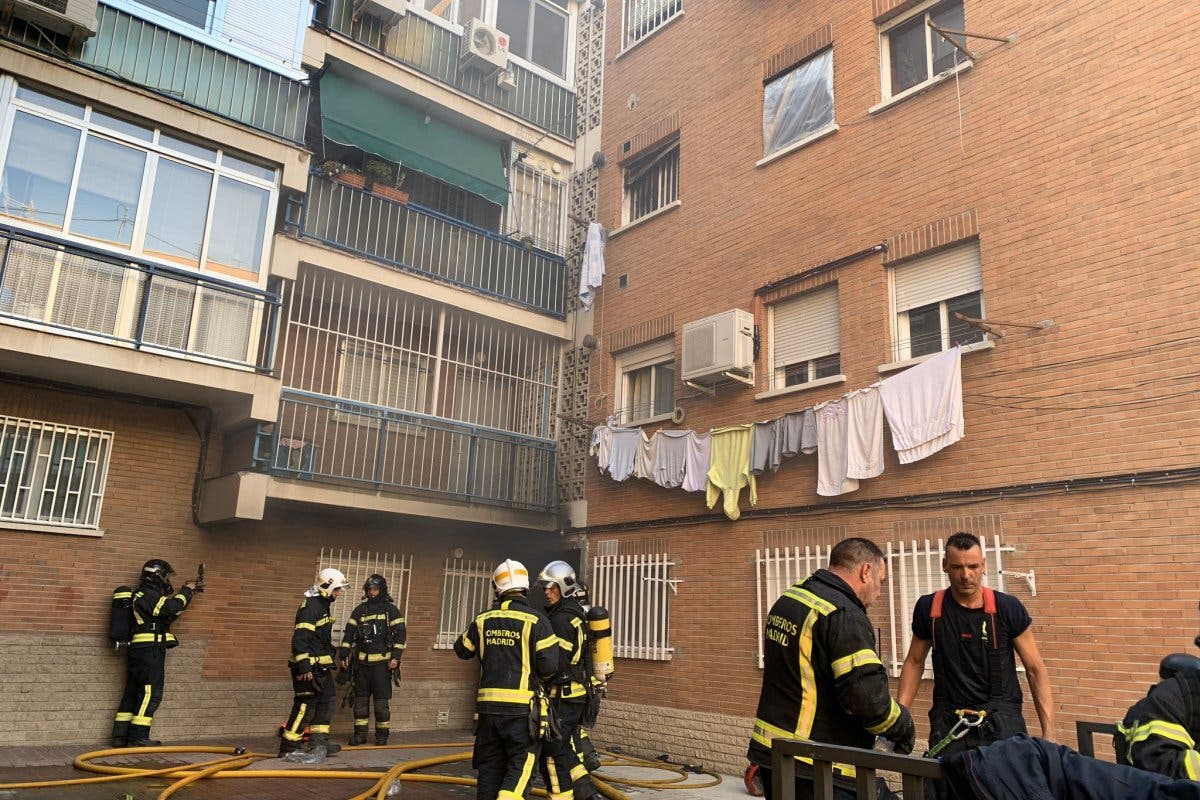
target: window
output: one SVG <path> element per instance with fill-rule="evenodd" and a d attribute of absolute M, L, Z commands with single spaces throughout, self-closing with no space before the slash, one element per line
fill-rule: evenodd
<path fill-rule="evenodd" d="M 406 614 L 413 557 L 409 555 L 386 553 L 376 553 L 329 548 L 322 548 L 317 565 L 317 573 L 326 568 L 336 568 L 346 576 L 347 584 L 343 599 L 331 606 L 331 614 L 334 618 L 333 629 L 333 640 L 335 644 L 340 643 L 346 623 L 359 601 L 357 600 L 367 579 L 374 574 L 381 575 L 387 582 L 388 590 L 403 618 Z"/>
<path fill-rule="evenodd" d="M 142 5 L 204 30 L 208 30 L 212 24 L 211 13 L 213 5 L 212 0 L 136 0 Z"/>
<path fill-rule="evenodd" d="M 455 22 L 461 25 L 473 18 L 483 19 L 483 0 L 424 0 L 419 6 L 433 14 L 449 21 Z"/>
<path fill-rule="evenodd" d="M 641 154 L 625 165 L 624 174 L 624 223 L 634 222 L 678 200 L 679 160 L 679 139 L 677 135 Z"/>
<path fill-rule="evenodd" d="M 674 564 L 666 553 L 651 553 L 642 555 L 602 555 L 593 559 L 592 578 L 593 603 L 608 609 L 612 628 L 614 656 L 621 658 L 666 661 L 671 659 L 673 651 L 670 645 L 669 626 L 670 598 L 678 581 L 670 578 L 670 571 Z"/>
<path fill-rule="evenodd" d="M 492 575 L 494 566 L 487 562 L 448 558 L 445 563 L 440 622 L 433 649 L 450 649 L 475 615 L 489 607 L 493 597 Z"/>
<path fill-rule="evenodd" d="M 758 591 L 757 614 L 757 631 L 763 631 L 771 608 L 784 592 L 794 584 L 806 579 L 818 569 L 827 567 L 833 544 L 822 544 L 802 546 L 797 545 L 756 549 L 755 563 L 756 567 L 756 583 Z M 765 655 L 761 635 L 756 638 L 758 643 L 757 660 L 759 668 L 763 668 Z"/>
<path fill-rule="evenodd" d="M 20 86 L 7 114 L 8 143 L 0 173 L 0 215 L 31 222 L 94 243 L 184 267 L 212 272 L 258 284 L 268 249 L 268 232 L 276 197 L 276 171 L 208 147 L 194 144 L 150 127 L 123 120 L 87 106 L 73 104 Z"/>
<path fill-rule="evenodd" d="M 884 98 L 894 97 L 923 84 L 952 69 L 962 60 L 962 54 L 927 24 L 931 21 L 943 29 L 960 31 L 964 29 L 964 17 L 962 0 L 947 0 L 923 9 L 884 30 L 881 35 Z"/>
<path fill-rule="evenodd" d="M 763 121 L 764 157 L 824 131 L 834 125 L 833 67 L 833 50 L 828 48 L 785 73 L 771 79 L 764 86 Z"/>
<path fill-rule="evenodd" d="M 617 412 L 622 424 L 639 424 L 671 416 L 674 406 L 675 365 L 674 360 L 674 338 L 667 338 L 651 344 L 621 353 L 618 358 Z"/>
<path fill-rule="evenodd" d="M 510 36 L 509 49 L 510 54 L 541 66 L 559 77 L 565 77 L 567 62 L 567 43 L 569 20 L 565 0 L 498 0 L 496 16 L 496 27 Z"/>
<path fill-rule="evenodd" d="M 489 231 L 500 231 L 501 207 L 487 200 L 481 196 L 452 185 L 420 172 L 409 172 L 403 185 L 410 194 L 410 202 Z"/>
<path fill-rule="evenodd" d="M 386 408 L 422 413 L 426 411 L 426 396 L 428 385 L 428 356 L 385 345 L 366 342 L 354 342 L 345 344 L 339 353 L 338 397 Z M 374 418 L 343 414 L 341 420 L 374 425 Z"/>
<path fill-rule="evenodd" d="M 0 520 L 98 530 L 113 436 L 111 432 L 6 416 L 0 418 Z"/>
<path fill-rule="evenodd" d="M 510 171 L 511 189 L 506 228 L 508 235 L 521 239 L 529 237 L 535 246 L 556 253 L 562 253 L 565 216 L 566 184 L 537 169 L 518 162 Z"/>
<path fill-rule="evenodd" d="M 840 374 L 840 350 L 839 311 L 837 285 L 833 284 L 772 304 L 769 308 L 769 327 L 771 339 L 771 389 L 800 385 Z"/>
<path fill-rule="evenodd" d="M 683 12 L 683 0 L 624 0 L 623 5 L 624 32 L 623 47 L 628 48 L 664 25 Z"/>
<path fill-rule="evenodd" d="M 893 268 L 895 307 L 895 359 L 901 361 L 939 352 L 957 344 L 962 345 L 984 341 L 984 331 L 954 318 L 955 312 L 974 318 L 983 317 L 981 267 L 978 241 L 974 241 L 943 250 L 928 256 L 905 262 Z"/>

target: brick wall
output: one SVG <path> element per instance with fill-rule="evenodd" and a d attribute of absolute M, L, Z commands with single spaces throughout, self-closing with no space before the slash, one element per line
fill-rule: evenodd
<path fill-rule="evenodd" d="M 679 117 L 681 206 L 611 238 L 607 251 L 607 275 L 628 275 L 627 289 L 606 283 L 595 310 L 599 340 L 669 314 L 677 326 L 733 307 L 754 310 L 756 288 L 886 242 L 890 249 L 838 265 L 841 360 L 847 383 L 754 400 L 767 386 L 767 364 L 759 357 L 756 389 L 724 385 L 712 400 L 678 384 L 675 395 L 693 429 L 769 419 L 879 381 L 879 366 L 894 360 L 888 274 L 893 264 L 966 237 L 978 237 L 982 261 L 984 317 L 1050 328 L 1032 329 L 995 323 L 1006 334 L 992 349 L 963 356 L 966 439 L 930 459 L 903 467 L 889 451 L 884 474 L 834 502 L 816 496 L 816 459 L 800 456 L 758 482 L 759 513 L 735 523 L 709 515 L 702 497 L 633 480 L 618 484 L 588 469 L 589 538 L 666 537 L 681 583 L 671 601 L 672 662 L 619 661 L 613 702 L 743 719 L 752 716 L 758 692 L 753 554 L 767 530 L 826 525 L 886 543 L 909 523 L 963 514 L 961 507 L 931 502 L 926 508 L 872 507 L 872 501 L 958 491 L 974 513 L 998 514 L 1006 542 L 1017 547 L 1004 564 L 1037 574 L 1037 598 L 1016 579 L 1008 587 L 1029 605 L 1055 687 L 1061 739 L 1073 741 L 1073 719 L 1115 719 L 1152 681 L 1161 655 L 1189 648 L 1197 626 L 1195 581 L 1162 582 L 1162 574 L 1193 575 L 1198 562 L 1193 519 L 1200 499 L 1196 483 L 1152 486 L 1141 480 L 1110 481 L 1102 491 L 1045 491 L 1041 496 L 992 498 L 991 488 L 1140 473 L 1156 474 L 1199 466 L 1194 377 L 1200 245 L 1193 221 L 1198 189 L 1192 75 L 1185 67 L 1152 71 L 1150 64 L 1174 63 L 1177 34 L 1200 32 L 1190 5 L 1174 0 L 1135 20 L 1113 2 L 1067 8 L 965 0 L 966 29 L 991 34 L 1018 33 L 1010 44 L 970 40 L 979 56 L 968 71 L 882 110 L 877 16 L 891 19 L 912 7 L 908 0 L 820 1 L 802 7 L 743 2 L 687 4 L 686 14 L 607 65 L 602 145 L 611 166 L 601 170 L 600 222 L 618 228 L 621 204 L 620 144 L 661 119 Z M 762 165 L 762 65 L 828 25 L 832 33 L 837 132 Z M 612 352 L 593 355 L 592 418 L 601 418 L 614 407 Z M 619 14 L 614 6 L 608 16 L 610 58 L 619 46 Z M 865 502 L 863 510 L 829 508 L 837 501 Z"/>

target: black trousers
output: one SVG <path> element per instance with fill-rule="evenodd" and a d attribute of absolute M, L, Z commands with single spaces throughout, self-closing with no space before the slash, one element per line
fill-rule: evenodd
<path fill-rule="evenodd" d="M 988 708 L 988 715 L 982 724 L 972 729 L 962 738 L 952 741 L 936 755 L 939 760 L 1027 732 L 1027 727 L 1019 710 L 1011 708 Z M 932 747 L 952 729 L 958 718 L 952 709 L 935 706 L 930 712 L 931 733 L 928 746 Z M 932 791 L 927 790 L 926 797 L 942 800 L 948 796 L 948 788 L 940 781 L 931 783 Z"/>
<path fill-rule="evenodd" d="M 479 714 L 472 764 L 477 771 L 477 800 L 523 800 L 529 788 L 539 753 L 539 743 L 530 735 L 528 715 L 510 716 Z"/>
<path fill-rule="evenodd" d="M 284 739 L 291 742 L 299 742 L 303 737 L 306 725 L 312 734 L 328 734 L 336 696 L 335 680 L 332 672 L 326 669 L 313 670 L 313 678 L 311 682 L 301 681 L 293 674 L 294 701 L 282 734 Z"/>
<path fill-rule="evenodd" d="M 389 701 L 392 695 L 392 683 L 387 661 L 372 662 L 358 662 L 354 664 L 352 674 L 354 689 L 354 700 L 353 707 L 355 729 L 365 732 L 370 722 L 369 714 L 372 700 L 374 707 L 374 717 L 377 732 L 388 731 L 390 727 L 390 714 Z"/>
<path fill-rule="evenodd" d="M 810 775 L 800 775 L 801 767 L 797 765 L 797 774 L 795 780 L 795 800 L 814 800 L 814 785 Z M 857 794 L 855 784 L 851 781 L 835 777 L 833 796 L 836 800 L 856 800 Z M 770 767 L 760 766 L 759 771 L 763 786 L 765 800 L 772 800 L 773 796 L 772 771 Z M 890 790 L 882 778 L 878 778 L 876 784 L 876 795 L 879 800 L 899 800 L 900 796 Z"/>
<path fill-rule="evenodd" d="M 556 700 L 554 710 L 561 739 L 543 743 L 540 765 L 543 782 L 552 800 L 573 790 L 577 800 L 590 797 L 597 792 L 582 761 L 587 746 L 581 735 L 580 722 L 586 710 L 586 703 Z"/>
<path fill-rule="evenodd" d="M 130 646 L 127 650 L 127 680 L 114 722 L 113 739 L 133 741 L 148 739 L 154 714 L 161 702 L 164 688 L 166 648 L 158 645 Z"/>

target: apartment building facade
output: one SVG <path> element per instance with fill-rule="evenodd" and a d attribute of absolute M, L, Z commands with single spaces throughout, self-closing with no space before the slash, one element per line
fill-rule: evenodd
<path fill-rule="evenodd" d="M 287 0 L 72 2 L 62 12 L 19 1 L 0 45 L 0 182 L 0 281 L 1 551 L 4 665 L 12 686 L 0 743 L 100 740 L 106 736 L 123 679 L 123 661 L 105 638 L 111 589 L 134 581 L 144 560 L 165 557 L 185 580 L 198 563 L 207 564 L 208 586 L 174 629 L 183 644 L 168 657 L 167 691 L 153 729 L 163 737 L 263 734 L 276 728 L 290 700 L 287 662 L 294 611 L 319 567 L 338 566 L 354 584 L 335 608 L 340 628 L 368 574 L 382 572 L 409 621 L 403 685 L 392 702 L 394 727 L 465 727 L 473 710 L 474 669 L 448 651 L 455 635 L 490 598 L 490 570 L 499 558 L 578 558 L 580 543 L 559 533 L 559 408 L 574 349 L 569 286 L 582 229 L 567 216 L 596 174 L 575 165 L 578 109 L 598 117 L 598 86 L 576 44 L 595 35 L 600 17 L 572 0 L 334 0 L 313 5 Z M 592 88 L 578 96 L 578 73 Z"/>
<path fill-rule="evenodd" d="M 607 4 L 599 219 L 609 230 L 605 281 L 595 311 L 597 350 L 591 355 L 589 419 L 646 432 L 710 429 L 773 420 L 868 388 L 960 346 L 964 437 L 927 458 L 901 464 L 887 431 L 882 475 L 818 492 L 820 453 L 795 455 L 757 476 L 756 506 L 744 488 L 736 521 L 698 493 L 588 466 L 586 524 L 594 593 L 613 613 L 618 662 L 598 736 L 619 736 L 631 747 L 740 771 L 758 698 L 763 614 L 784 588 L 822 565 L 829 546 L 847 536 L 866 536 L 888 552 L 891 583 L 872 611 L 884 664 L 898 677 L 916 597 L 941 585 L 939 543 L 956 530 L 975 531 L 986 543 L 990 583 L 1026 603 L 1052 679 L 1060 741 L 1074 743 L 1074 719 L 1113 721 L 1154 682 L 1161 656 L 1190 648 L 1197 624 L 1197 443 L 1192 368 L 1196 362 L 1197 140 L 1187 62 L 1200 21 L 1183 2 L 1136 8 L 1109 2 L 1044 6 L 970 0 L 830 0 L 805 4 L 616 0 Z M 914 711 L 923 737 L 931 687 L 924 682 Z"/>

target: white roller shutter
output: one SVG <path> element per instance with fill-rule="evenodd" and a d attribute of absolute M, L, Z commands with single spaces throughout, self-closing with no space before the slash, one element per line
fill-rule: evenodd
<path fill-rule="evenodd" d="M 955 297 L 982 290 L 981 265 L 978 241 L 971 241 L 895 267 L 895 300 L 897 313 Z"/>
<path fill-rule="evenodd" d="M 808 361 L 840 352 L 839 318 L 837 285 L 834 284 L 772 305 L 772 332 L 773 366 L 777 369 L 787 365 Z"/>
<path fill-rule="evenodd" d="M 228 0 L 223 18 L 220 22 L 220 36 L 228 41 L 257 53 L 271 63 L 296 69 L 300 67 L 303 37 L 309 4 L 291 2 L 287 0 Z"/>

